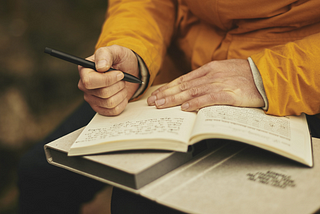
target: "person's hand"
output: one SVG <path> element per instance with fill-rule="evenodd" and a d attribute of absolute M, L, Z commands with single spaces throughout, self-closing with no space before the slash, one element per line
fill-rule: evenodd
<path fill-rule="evenodd" d="M 97 71 L 79 66 L 78 68 L 80 76 L 80 79 L 77 87 L 84 92 L 84 98 L 96 112 L 103 115 L 112 116 L 120 114 L 125 108 L 129 100 L 138 88 L 139 84 L 132 83 L 121 81 L 125 75 L 121 71 L 131 74 L 138 77 L 139 75 L 139 70 L 136 56 L 130 49 L 120 46 L 115 45 L 107 47 L 103 47 L 96 50 L 95 54 L 87 58 L 87 59 L 95 62 Z M 106 72 L 110 67 L 118 70 Z"/>
<path fill-rule="evenodd" d="M 264 102 L 255 85 L 250 67 L 247 60 L 239 59 L 229 59 L 231 60 L 213 61 L 189 73 L 178 78 L 154 91 L 147 100 L 149 105 L 154 105 L 158 108 L 165 108 L 180 105 L 182 110 L 187 111 L 194 111 L 206 106 L 217 105 L 227 105 L 249 107 L 260 107 L 264 106 Z"/>

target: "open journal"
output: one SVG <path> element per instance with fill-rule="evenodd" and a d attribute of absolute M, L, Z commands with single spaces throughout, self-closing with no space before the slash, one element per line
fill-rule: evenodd
<path fill-rule="evenodd" d="M 166 150 L 186 152 L 189 146 L 194 144 L 202 140 L 215 138 L 220 139 L 228 139 L 242 142 L 268 150 L 299 162 L 309 166 L 313 164 L 311 139 L 305 115 L 295 116 L 281 117 L 266 115 L 263 110 L 255 108 L 247 108 L 228 106 L 214 106 L 202 108 L 197 112 L 182 112 L 179 106 L 165 109 L 157 109 L 153 106 L 147 106 L 146 98 L 142 100 L 130 103 L 121 115 L 114 117 L 107 117 L 97 114 L 85 128 L 77 139 L 72 145 L 68 153 L 69 156 L 85 155 L 126 150 Z"/>
<path fill-rule="evenodd" d="M 203 141 L 195 145 L 193 154 L 188 153 L 165 151 L 131 151 L 82 156 L 67 156 L 68 149 L 84 129 L 80 129 L 45 145 L 45 152 L 48 162 L 51 164 L 139 195 L 163 205 L 187 213 L 196 213 L 207 214 L 211 213 L 238 214 L 258 213 L 263 214 L 279 214 L 288 213 L 292 214 L 311 213 L 320 213 L 320 188 L 319 184 L 320 172 L 320 139 L 313 138 L 313 147 L 314 167 L 307 167 L 299 163 L 259 148 L 235 141 L 215 139 Z M 199 145 L 208 145 L 199 150 Z"/>

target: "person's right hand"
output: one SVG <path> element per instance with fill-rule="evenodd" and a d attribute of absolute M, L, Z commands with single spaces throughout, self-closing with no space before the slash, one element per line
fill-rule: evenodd
<path fill-rule="evenodd" d="M 93 110 L 102 115 L 111 116 L 119 115 L 125 108 L 129 100 L 139 87 L 139 84 L 121 81 L 124 76 L 121 71 L 131 74 L 139 78 L 139 71 L 137 57 L 130 49 L 116 45 L 107 47 L 103 47 L 96 50 L 95 54 L 87 58 L 89 60 L 95 62 L 97 72 L 91 69 L 80 66 L 78 67 L 80 78 L 78 85 L 78 88 L 84 92 L 84 99 L 89 103 Z M 110 67 L 118 70 L 106 72 Z"/>

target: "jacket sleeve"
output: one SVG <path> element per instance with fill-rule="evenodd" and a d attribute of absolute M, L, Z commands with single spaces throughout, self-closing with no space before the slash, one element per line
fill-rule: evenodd
<path fill-rule="evenodd" d="M 168 46 L 169 46 L 174 29 L 175 24 L 176 8 L 177 6 L 175 0 L 137 0 L 133 1 L 127 0 L 109 0 L 107 15 L 106 19 L 103 25 L 102 31 L 96 46 L 96 49 L 103 46 L 118 45 L 126 47 L 132 50 L 142 58 L 149 71 L 150 76 L 149 85 L 151 85 L 158 71 L 159 70 Z"/>
<path fill-rule="evenodd" d="M 281 116 L 292 115 L 299 115 L 302 113 L 312 115 L 320 113 L 320 45 L 320 32 L 300 40 L 271 48 L 258 53 L 251 56 L 261 75 L 269 106 L 266 113 L 269 114 Z"/>

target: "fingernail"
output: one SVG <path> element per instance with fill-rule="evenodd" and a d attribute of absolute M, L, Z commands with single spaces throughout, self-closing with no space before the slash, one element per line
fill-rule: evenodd
<path fill-rule="evenodd" d="M 165 99 L 159 99 L 161 100 L 156 100 L 155 102 L 156 106 L 160 106 L 164 104 L 165 103 Z"/>
<path fill-rule="evenodd" d="M 97 62 L 96 67 L 97 69 L 101 69 L 107 66 L 107 64 L 106 60 L 101 60 Z"/>
<path fill-rule="evenodd" d="M 124 77 L 124 75 L 121 71 L 118 75 L 117 73 L 117 81 L 119 81 L 123 79 Z"/>
<path fill-rule="evenodd" d="M 149 100 L 149 104 L 154 104 L 156 99 L 156 96 L 153 96 L 149 97 L 148 102 Z"/>
<path fill-rule="evenodd" d="M 187 110 L 189 107 L 190 106 L 189 103 L 184 103 L 181 107 L 182 110 Z"/>

